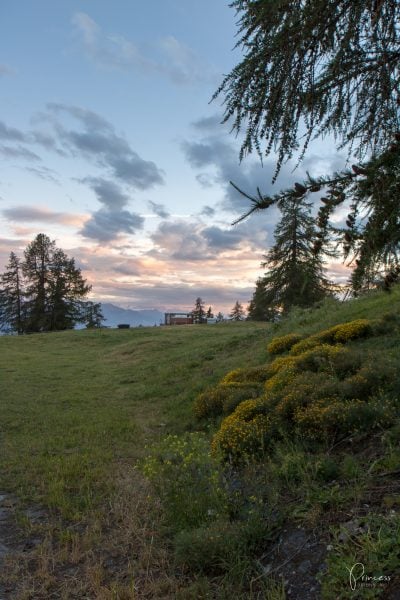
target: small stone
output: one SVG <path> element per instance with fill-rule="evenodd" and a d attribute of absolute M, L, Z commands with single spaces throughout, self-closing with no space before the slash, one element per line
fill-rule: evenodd
<path fill-rule="evenodd" d="M 329 544 L 329 546 L 328 544 L 326 548 L 327 550 L 328 551 L 332 551 L 333 549 L 333 545 Z"/>

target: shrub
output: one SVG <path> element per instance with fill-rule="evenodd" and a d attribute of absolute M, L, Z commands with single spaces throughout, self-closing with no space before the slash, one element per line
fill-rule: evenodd
<path fill-rule="evenodd" d="M 341 343 L 345 343 L 351 340 L 368 336 L 372 333 L 372 329 L 370 320 L 364 319 L 359 319 L 350 322 L 344 323 L 332 328 L 333 336 L 333 341 Z"/>
<path fill-rule="evenodd" d="M 222 414 L 230 414 L 243 400 L 255 398 L 259 396 L 262 390 L 262 385 L 255 383 L 243 383 L 234 382 L 227 384 L 221 384 L 202 393 L 197 397 L 194 403 L 193 409 L 196 417 L 200 419 L 218 416 Z"/>
<path fill-rule="evenodd" d="M 335 364 L 340 356 L 345 356 L 349 354 L 348 350 L 341 346 L 332 346 L 328 344 L 321 344 L 297 356 L 295 361 L 297 370 L 319 372 L 319 371 L 330 372 L 335 372 Z"/>
<path fill-rule="evenodd" d="M 221 468 L 218 462 L 211 456 L 209 442 L 205 436 L 195 432 L 181 437 L 175 436 L 167 436 L 157 445 L 152 448 L 151 455 L 143 462 L 143 471 L 153 484 L 163 503 L 169 525 L 177 531 L 187 528 L 198 527 L 225 514 L 227 503 L 227 491 L 224 486 Z"/>
<path fill-rule="evenodd" d="M 273 355 L 282 353 L 287 351 L 291 349 L 293 345 L 297 343 L 301 340 L 303 336 L 295 333 L 290 334 L 272 339 L 272 340 L 267 347 L 268 352 Z"/>
<path fill-rule="evenodd" d="M 181 531 L 175 538 L 175 558 L 177 563 L 197 572 L 215 575 L 225 572 L 229 566 L 248 555 L 252 554 L 264 543 L 267 532 L 266 522 L 258 515 L 254 515 L 247 521 L 238 521 L 230 522 L 218 520 L 206 526 L 189 531 Z"/>
<path fill-rule="evenodd" d="M 234 463 L 250 461 L 263 454 L 266 444 L 267 436 L 271 429 L 272 421 L 271 417 L 268 413 L 269 409 L 267 402 L 263 399 L 256 399 L 242 402 L 233 413 L 224 419 L 219 430 L 215 435 L 212 442 L 212 451 L 214 455 L 219 455 L 225 460 L 229 460 Z"/>
<path fill-rule="evenodd" d="M 324 398 L 304 408 L 299 408 L 294 415 L 294 420 L 300 433 L 310 438 L 320 440 L 332 435 L 356 433 L 372 429 L 376 427 L 388 426 L 393 418 L 393 409 L 388 402 L 380 402 L 373 400 L 366 402 L 356 399 L 345 401 L 334 398 Z"/>
<path fill-rule="evenodd" d="M 240 368 L 232 371 L 225 375 L 221 381 L 222 384 L 233 383 L 246 383 L 262 382 L 266 380 L 269 376 L 269 372 L 268 367 L 264 366 L 256 366 L 258 367 Z"/>
<path fill-rule="evenodd" d="M 321 344 L 347 343 L 349 341 L 359 338 L 365 337 L 374 333 L 372 322 L 366 319 L 359 319 L 356 320 L 336 325 L 326 330 L 321 331 L 300 341 L 292 346 L 291 351 L 291 355 L 298 355 Z"/>

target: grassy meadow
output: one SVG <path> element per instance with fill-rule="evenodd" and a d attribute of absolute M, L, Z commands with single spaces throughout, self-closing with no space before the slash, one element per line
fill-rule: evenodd
<path fill-rule="evenodd" d="M 344 303 L 329 301 L 314 309 L 296 311 L 277 324 L 244 322 L 199 326 L 80 331 L 0 337 L 0 492 L 12 493 L 17 500 L 15 510 L 17 530 L 38 540 L 29 551 L 9 559 L 0 582 L 8 586 L 12 598 L 127 598 L 261 598 L 283 600 L 287 597 L 278 567 L 269 568 L 264 559 L 276 543 L 283 527 L 318 532 L 321 547 L 328 548 L 319 594 L 323 599 L 352 597 L 345 566 L 363 561 L 372 573 L 383 571 L 392 579 L 400 576 L 395 548 L 400 537 L 399 490 L 394 474 L 400 470 L 400 426 L 397 401 L 400 377 L 400 287 L 389 294 L 377 293 Z M 392 382 L 376 384 L 375 404 L 390 402 L 390 422 L 358 428 L 350 435 L 330 435 L 318 440 L 288 431 L 253 461 L 248 456 L 243 464 L 225 463 L 210 452 L 210 441 L 223 424 L 227 413 L 197 419 L 192 409 L 198 395 L 213 388 L 229 372 L 272 364 L 266 345 L 274 338 L 293 333 L 308 337 L 340 323 L 363 319 L 381 320 L 386 314 L 384 325 L 376 335 L 350 341 L 345 347 L 355 356 L 387 367 Z M 362 591 L 365 598 L 388 597 L 388 589 L 380 586 Z M 45 516 L 34 523 L 26 515 L 26 507 L 40 506 Z M 351 521 L 354 532 L 348 535 L 342 525 Z"/>

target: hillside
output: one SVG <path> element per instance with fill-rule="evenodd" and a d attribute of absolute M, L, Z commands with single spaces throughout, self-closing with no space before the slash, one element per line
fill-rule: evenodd
<path fill-rule="evenodd" d="M 1 593 L 4 597 L 189 598 L 327 598 L 354 598 L 353 582 L 362 598 L 395 598 L 400 575 L 398 571 L 400 436 L 398 412 L 400 288 L 389 294 L 376 294 L 347 303 L 327 302 L 317 309 L 297 311 L 279 324 L 233 323 L 208 326 L 65 332 L 0 339 L 1 508 L 6 528 L 0 526 Z M 226 463 L 220 450 L 210 454 L 210 447 L 217 447 L 227 420 L 243 411 L 242 402 L 258 406 L 264 375 L 272 368 L 293 363 L 289 349 L 275 356 L 266 349 L 271 340 L 295 333 L 307 345 L 336 324 L 371 320 L 371 334 L 346 339 L 345 348 L 352 357 L 339 367 L 345 371 L 357 356 L 357 369 L 377 363 L 367 385 L 375 389 L 374 408 L 388 407 L 390 419 L 367 417 L 349 433 L 323 426 L 322 437 L 288 428 L 285 435 L 270 432 L 264 439 L 262 428 L 243 454 L 231 454 Z M 254 432 L 248 421 L 242 421 L 239 440 L 250 440 L 243 432 Z M 339 368 L 329 357 L 318 355 L 318 364 Z M 346 570 L 361 562 L 365 572 L 353 571 L 354 583 Z M 231 388 L 221 405 L 219 389 L 227 383 Z M 336 384 L 348 390 L 348 374 Z M 366 588 L 367 577 L 382 577 Z M 327 380 L 323 366 L 314 372 Z M 200 405 L 208 408 L 200 415 L 193 410 Z M 352 402 L 353 388 L 345 393 Z M 306 373 L 304 385 L 312 378 Z"/>

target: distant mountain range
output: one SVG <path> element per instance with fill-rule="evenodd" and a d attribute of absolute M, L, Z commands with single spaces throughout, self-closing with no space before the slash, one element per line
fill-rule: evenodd
<path fill-rule="evenodd" d="M 116 327 L 120 324 L 128 324 L 132 326 L 149 326 L 160 325 L 160 322 L 164 324 L 164 313 L 154 309 L 148 310 L 137 310 L 127 309 L 108 303 L 101 303 L 102 311 L 105 320 L 104 325 L 108 327 Z"/>

